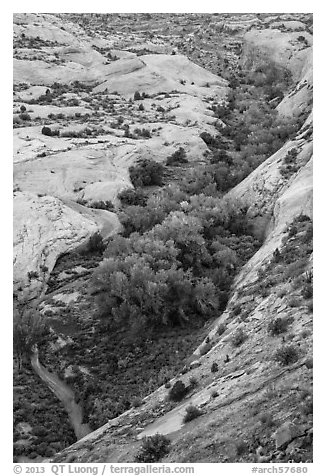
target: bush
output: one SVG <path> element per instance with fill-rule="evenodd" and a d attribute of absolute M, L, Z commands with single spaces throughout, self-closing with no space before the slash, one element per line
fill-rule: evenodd
<path fill-rule="evenodd" d="M 274 424 L 273 415 L 270 413 L 262 413 L 259 418 L 261 424 L 267 427 L 272 427 Z"/>
<path fill-rule="evenodd" d="M 181 147 L 170 156 L 168 156 L 166 163 L 167 166 L 179 165 L 184 163 L 188 163 L 188 159 L 186 158 L 186 154 L 185 150 Z"/>
<path fill-rule="evenodd" d="M 290 297 L 287 302 L 288 306 L 292 308 L 297 307 L 301 306 L 300 305 L 300 301 L 297 297 L 293 296 L 294 297 Z"/>
<path fill-rule="evenodd" d="M 126 205 L 145 206 L 147 201 L 147 197 L 141 189 L 125 189 L 120 192 L 117 197 L 121 202 L 124 205 Z"/>
<path fill-rule="evenodd" d="M 232 309 L 232 315 L 234 316 L 238 316 L 241 312 L 241 306 L 242 305 L 238 304 Z"/>
<path fill-rule="evenodd" d="M 248 446 L 245 441 L 240 440 L 238 441 L 237 441 L 235 445 L 236 447 L 236 452 L 237 456 L 241 456 L 248 450 Z"/>
<path fill-rule="evenodd" d="M 52 131 L 50 127 L 44 126 L 42 129 L 41 133 L 44 135 L 48 136 L 52 136 Z"/>
<path fill-rule="evenodd" d="M 220 147 L 221 139 L 220 140 L 217 136 L 215 137 L 214 137 L 210 134 L 206 132 L 202 132 L 200 135 L 200 137 L 205 143 L 209 148 L 214 149 Z"/>
<path fill-rule="evenodd" d="M 139 463 L 153 463 L 157 462 L 170 451 L 171 443 L 169 439 L 163 435 L 158 433 L 153 436 L 142 438 L 142 446 L 139 452 L 136 456 L 135 461 Z"/>
<path fill-rule="evenodd" d="M 295 363 L 298 359 L 299 358 L 299 354 L 297 349 L 294 345 L 290 344 L 289 345 L 285 345 L 281 347 L 275 352 L 274 356 L 274 360 L 281 364 L 279 365 L 286 366 Z"/>
<path fill-rule="evenodd" d="M 143 400 L 139 397 L 134 397 L 131 402 L 132 407 L 137 408 L 141 406 L 143 402 Z"/>
<path fill-rule="evenodd" d="M 182 400 L 187 393 L 187 389 L 184 383 L 180 380 L 178 380 L 173 386 L 170 390 L 168 395 L 170 400 L 172 401 L 176 401 L 177 402 Z"/>
<path fill-rule="evenodd" d="M 50 127 L 44 126 L 43 127 L 41 131 L 42 134 L 48 136 L 59 136 L 59 130 L 56 130 L 52 131 Z"/>
<path fill-rule="evenodd" d="M 189 405 L 186 409 L 186 414 L 185 414 L 183 419 L 183 423 L 186 423 L 202 415 L 202 411 L 197 407 L 193 405 Z"/>
<path fill-rule="evenodd" d="M 227 328 L 226 324 L 222 323 L 218 326 L 218 327 L 216 331 L 216 334 L 220 336 L 225 332 Z"/>
<path fill-rule="evenodd" d="M 139 91 L 135 91 L 134 96 L 134 100 L 137 101 L 142 99 L 142 97 Z"/>
<path fill-rule="evenodd" d="M 136 187 L 155 185 L 162 185 L 163 174 L 164 170 L 164 166 L 163 165 L 152 160 L 147 159 L 143 159 L 137 164 L 129 168 L 130 179 L 133 185 Z"/>
<path fill-rule="evenodd" d="M 112 201 L 108 200 L 106 201 L 96 201 L 92 202 L 89 206 L 91 208 L 100 209 L 110 211 L 114 211 L 115 209 L 113 204 Z"/>
<path fill-rule="evenodd" d="M 234 346 L 236 347 L 240 346 L 247 338 L 247 335 L 242 328 L 241 328 L 237 330 L 233 336 L 231 341 Z"/>
<path fill-rule="evenodd" d="M 87 252 L 92 253 L 103 253 L 106 247 L 104 243 L 103 244 L 103 239 L 100 233 L 98 232 L 97 232 L 91 236 L 88 243 L 87 248 Z"/>
<path fill-rule="evenodd" d="M 279 335 L 287 331 L 289 323 L 288 319 L 284 317 L 277 317 L 269 322 L 268 327 L 268 332 L 272 335 L 274 336 Z"/>
<path fill-rule="evenodd" d="M 218 164 L 222 162 L 229 166 L 233 164 L 233 161 L 231 157 L 226 151 L 225 149 L 217 149 L 219 150 L 214 151 L 213 156 L 210 161 L 212 165 L 213 164 Z"/>
<path fill-rule="evenodd" d="M 307 308 L 308 306 L 308 310 L 311 314 L 313 311 L 313 302 L 312 300 L 308 303 Z"/>
<path fill-rule="evenodd" d="M 213 373 L 218 372 L 219 368 L 218 369 L 218 364 L 215 362 L 214 361 L 211 367 L 211 372 Z"/>
<path fill-rule="evenodd" d="M 312 298 L 313 296 L 313 288 L 312 284 L 309 283 L 305 285 L 302 291 L 302 295 L 304 299 L 308 300 Z"/>
<path fill-rule="evenodd" d="M 189 386 L 193 388 L 197 386 L 198 384 L 198 380 L 193 376 L 192 375 L 189 379 Z"/>
<path fill-rule="evenodd" d="M 24 121 L 30 121 L 31 119 L 30 115 L 28 113 L 24 112 L 20 114 L 19 113 L 19 118 Z"/>

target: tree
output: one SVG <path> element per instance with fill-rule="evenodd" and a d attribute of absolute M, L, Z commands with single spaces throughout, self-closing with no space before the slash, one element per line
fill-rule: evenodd
<path fill-rule="evenodd" d="M 198 273 L 202 266 L 208 263 L 210 259 L 205 245 L 205 241 L 202 235 L 203 229 L 200 218 L 190 216 L 180 211 L 171 212 L 165 220 L 160 224 L 155 226 L 150 233 L 151 236 L 156 239 L 158 238 L 164 241 L 173 240 L 179 252 L 178 258 L 185 269 L 192 268 L 195 273 Z"/>
<path fill-rule="evenodd" d="M 135 187 L 155 185 L 162 185 L 163 174 L 164 170 L 164 166 L 163 165 L 152 160 L 146 159 L 141 159 L 137 164 L 130 167 L 129 169 L 130 179 L 132 183 Z"/>
<path fill-rule="evenodd" d="M 135 91 L 134 95 L 134 99 L 135 101 L 143 99 L 142 98 L 142 97 L 139 91 Z"/>
<path fill-rule="evenodd" d="M 186 153 L 184 149 L 184 148 L 181 147 L 171 155 L 167 157 L 166 165 L 168 166 L 171 165 L 179 165 L 184 163 L 188 163 L 188 159 L 186 157 Z"/>
<path fill-rule="evenodd" d="M 93 285 L 96 291 L 97 304 L 103 316 L 107 316 L 110 322 L 118 326 L 146 326 L 157 327 L 168 324 L 176 325 L 199 318 L 207 319 L 215 309 L 218 301 L 213 283 L 208 278 L 201 278 L 195 279 L 191 271 L 182 269 L 177 258 L 178 252 L 172 240 L 165 240 L 154 239 L 150 235 L 142 237 L 135 235 L 128 239 L 120 240 L 115 249 L 120 255 L 105 259 L 101 265 L 94 273 Z"/>
<path fill-rule="evenodd" d="M 140 189 L 127 189 L 120 191 L 117 197 L 124 205 L 134 205 L 145 206 L 146 204 L 147 198 L 143 191 Z"/>

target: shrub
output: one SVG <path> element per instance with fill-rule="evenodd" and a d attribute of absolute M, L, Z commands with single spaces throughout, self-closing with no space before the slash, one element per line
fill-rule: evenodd
<path fill-rule="evenodd" d="M 147 197 L 141 189 L 125 189 L 120 192 L 117 197 L 121 202 L 122 204 L 127 205 L 145 206 L 147 201 Z"/>
<path fill-rule="evenodd" d="M 227 328 L 226 324 L 222 323 L 218 326 L 218 327 L 216 331 L 216 334 L 220 336 L 225 332 Z"/>
<path fill-rule="evenodd" d="M 44 135 L 48 136 L 52 136 L 52 131 L 50 127 L 44 126 L 42 129 L 41 133 Z"/>
<path fill-rule="evenodd" d="M 17 116 L 14 115 L 13 118 L 13 125 L 18 125 L 22 124 L 22 123 L 21 119 Z"/>
<path fill-rule="evenodd" d="M 238 304 L 232 309 L 232 312 L 233 316 L 238 316 L 241 312 L 241 306 L 242 305 Z"/>
<path fill-rule="evenodd" d="M 145 138 L 151 138 L 151 132 L 147 129 L 143 128 L 139 133 L 139 135 Z"/>
<path fill-rule="evenodd" d="M 234 334 L 231 341 L 234 346 L 237 347 L 241 345 L 247 338 L 247 335 L 242 328 L 239 328 Z"/>
<path fill-rule="evenodd" d="M 177 165 L 185 163 L 188 163 L 188 159 L 186 158 L 186 154 L 185 150 L 181 147 L 176 151 L 173 154 L 167 158 L 166 165 L 168 166 L 173 165 Z"/>
<path fill-rule="evenodd" d="M 277 317 L 269 322 L 268 327 L 268 332 L 272 335 L 274 336 L 279 335 L 287 331 L 289 323 L 288 319 L 284 317 Z"/>
<path fill-rule="evenodd" d="M 158 185 L 162 185 L 162 182 L 164 167 L 163 165 L 152 160 L 147 159 L 143 159 L 136 165 L 129 168 L 130 179 L 132 183 L 135 187 L 140 186 Z"/>
<path fill-rule="evenodd" d="M 313 288 L 312 284 L 309 283 L 305 285 L 302 291 L 302 294 L 303 298 L 308 300 L 312 298 L 313 296 Z"/>
<path fill-rule="evenodd" d="M 105 246 L 103 242 L 103 239 L 100 233 L 99 232 L 95 232 L 90 238 L 87 247 L 87 252 L 91 253 L 95 253 L 97 252 L 101 253 L 105 250 Z"/>
<path fill-rule="evenodd" d="M 141 406 L 143 402 L 141 398 L 139 397 L 134 397 L 131 402 L 132 407 L 137 408 Z"/>
<path fill-rule="evenodd" d="M 29 280 L 34 279 L 38 279 L 39 276 L 37 272 L 35 271 L 29 271 L 27 275 Z"/>
<path fill-rule="evenodd" d="M 288 237 L 292 237 L 296 236 L 297 232 L 298 232 L 298 228 L 294 225 L 293 224 L 290 228 L 289 232 L 288 233 Z"/>
<path fill-rule="evenodd" d="M 231 166 L 233 163 L 232 157 L 227 153 L 225 149 L 217 149 L 219 150 L 214 150 L 213 155 L 214 156 L 210 159 L 210 163 L 213 164 L 220 164 L 221 162 L 227 164 L 225 165 Z"/>
<path fill-rule="evenodd" d="M 300 410 L 303 415 L 308 416 L 308 415 L 313 413 L 313 401 L 311 397 L 309 398 L 307 398 L 300 406 Z"/>
<path fill-rule="evenodd" d="M 208 147 L 212 149 L 220 147 L 221 140 L 216 136 L 217 137 L 214 137 L 210 134 L 206 132 L 202 132 L 200 135 L 200 137 L 205 143 Z"/>
<path fill-rule="evenodd" d="M 27 112 L 26 111 L 26 107 L 23 105 L 21 105 L 20 109 L 21 113 Z"/>
<path fill-rule="evenodd" d="M 142 438 L 142 446 L 140 450 L 136 456 L 135 461 L 139 463 L 153 463 L 157 462 L 164 456 L 169 453 L 171 444 L 170 440 L 162 434 L 157 434 L 153 436 Z"/>
<path fill-rule="evenodd" d="M 273 418 L 272 414 L 267 412 L 268 413 L 262 413 L 259 418 L 261 424 L 267 427 L 272 427 L 274 424 Z"/>
<path fill-rule="evenodd" d="M 112 201 L 108 200 L 106 201 L 96 201 L 92 202 L 89 206 L 91 208 L 100 209 L 110 211 L 114 211 L 115 209 L 113 204 Z"/>
<path fill-rule="evenodd" d="M 290 297 L 288 301 L 288 306 L 291 307 L 291 308 L 300 306 L 300 300 L 296 297 Z"/>
<path fill-rule="evenodd" d="M 290 344 L 289 345 L 285 345 L 281 347 L 275 352 L 274 356 L 274 360 L 281 364 L 279 365 L 286 366 L 295 363 L 298 359 L 299 358 L 299 354 L 297 349 L 294 345 Z"/>
<path fill-rule="evenodd" d="M 186 414 L 185 414 L 183 419 L 183 423 L 186 423 L 202 415 L 202 411 L 197 407 L 193 405 L 189 405 L 186 409 Z"/>
<path fill-rule="evenodd" d="M 248 447 L 245 441 L 239 440 L 239 441 L 235 443 L 236 448 L 236 452 L 237 456 L 241 456 L 247 451 Z"/>
<path fill-rule="evenodd" d="M 19 118 L 24 121 L 30 121 L 31 119 L 30 115 L 28 113 L 24 112 L 20 114 L 19 113 Z"/>
<path fill-rule="evenodd" d="M 307 359 L 306 358 L 305 365 L 308 369 L 312 369 L 313 367 L 313 358 L 311 357 Z"/>
<path fill-rule="evenodd" d="M 134 100 L 137 101 L 142 99 L 142 97 L 139 91 L 135 91 L 134 96 Z"/>
<path fill-rule="evenodd" d="M 189 386 L 192 387 L 192 388 L 197 386 L 198 384 L 198 380 L 193 376 L 192 375 L 189 379 Z"/>
<path fill-rule="evenodd" d="M 41 131 L 42 134 L 48 136 L 59 136 L 59 130 L 56 130 L 52 131 L 50 127 L 44 126 L 43 127 Z"/>
<path fill-rule="evenodd" d="M 143 104 L 141 103 L 139 106 L 139 111 L 144 111 L 144 109 L 145 109 Z"/>
<path fill-rule="evenodd" d="M 180 380 L 178 380 L 178 382 L 177 380 L 171 389 L 170 388 L 169 394 L 169 398 L 171 401 L 175 401 L 177 402 L 182 400 L 187 393 L 187 389 L 184 383 Z"/>
<path fill-rule="evenodd" d="M 218 364 L 215 362 L 214 361 L 211 367 L 211 372 L 213 373 L 218 372 L 219 368 L 218 369 Z"/>

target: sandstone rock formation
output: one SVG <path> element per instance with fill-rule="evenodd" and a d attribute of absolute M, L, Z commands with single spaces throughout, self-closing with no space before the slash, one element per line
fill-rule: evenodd
<path fill-rule="evenodd" d="M 190 164 L 202 158 L 208 149 L 199 134 L 204 131 L 214 134 L 215 117 L 209 105 L 226 97 L 228 90 L 226 81 L 196 65 L 183 55 L 169 55 L 170 47 L 140 42 L 135 51 L 141 52 L 144 45 L 163 54 L 140 54 L 120 49 L 121 38 L 115 31 L 105 39 L 91 38 L 76 26 L 62 30 L 58 18 L 50 15 L 16 15 L 15 33 L 56 41 L 61 64 L 50 65 L 43 60 L 16 59 L 14 66 L 15 83 L 28 82 L 28 89 L 15 93 L 15 108 L 44 93 L 44 85 L 50 86 L 55 82 L 87 81 L 93 88 L 89 95 L 99 99 L 97 104 L 103 116 L 90 118 L 104 129 L 100 135 L 86 140 L 76 137 L 51 137 L 43 135 L 39 125 L 14 129 L 14 221 L 15 225 L 14 276 L 16 293 L 21 289 L 33 296 L 46 286 L 46 281 L 58 257 L 86 243 L 91 235 L 99 230 L 105 238 L 120 230 L 116 214 L 82 206 L 75 201 L 111 200 L 116 205 L 118 192 L 131 186 L 127 168 L 141 158 L 152 158 L 163 163 L 166 157 L 181 146 L 185 149 Z M 250 462 L 284 461 L 285 451 L 291 444 L 310 435 L 312 420 L 309 412 L 306 425 L 298 430 L 297 423 L 289 420 L 288 409 L 295 413 L 301 393 L 311 386 L 312 374 L 306 358 L 312 351 L 312 314 L 304 300 L 295 306 L 290 305 L 288 283 L 281 283 L 274 293 L 259 293 L 259 272 L 281 245 L 288 225 L 300 214 L 312 217 L 312 113 L 297 134 L 227 194 L 230 199 L 240 199 L 246 205 L 258 236 L 263 238 L 263 245 L 241 270 L 235 280 L 226 310 L 206 329 L 205 341 L 190 355 L 185 369 L 169 381 L 170 386 L 181 378 L 187 383 L 192 378 L 197 382 L 183 402 L 172 408 L 167 404 L 167 387 L 162 386 L 143 399 L 142 405 L 118 416 L 54 457 L 55 462 L 133 462 L 142 437 L 162 433 L 173 439 L 173 450 L 162 462 L 234 461 L 234 446 L 237 438 L 246 444 L 266 421 L 270 423 L 269 434 L 274 434 L 275 444 L 267 437 L 250 448 Z M 312 108 L 312 38 L 300 16 L 295 20 L 289 15 L 262 17 L 250 14 L 242 18 L 237 15 L 219 23 L 219 30 L 241 35 L 242 47 L 241 62 L 248 66 L 259 64 L 263 57 L 291 71 L 295 86 L 276 108 L 281 115 L 298 117 Z M 277 316 L 289 320 L 291 328 L 286 343 L 298 347 L 298 360 L 290 366 L 280 367 L 273 359 L 274 349 L 285 342 L 285 336 L 271 336 L 267 331 L 268 323 Z M 91 113 L 92 109 L 81 93 L 79 106 L 31 105 L 31 116 L 43 118 L 62 109 L 68 115 Z M 202 416 L 193 423 L 184 424 L 183 418 L 189 403 L 202 409 Z M 287 153 L 296 149 L 295 170 L 289 174 L 282 173 Z M 246 344 L 237 348 L 231 341 L 239 328 L 246 334 Z M 112 46 L 111 53 L 120 59 L 107 62 L 104 55 L 91 46 L 105 47 Z M 69 118 L 50 124 L 63 132 L 71 127 Z M 103 93 L 115 106 L 108 111 L 100 108 Z M 113 123 L 120 115 L 127 126 L 128 134 Z M 149 129 L 150 138 L 135 137 L 139 128 Z M 135 91 L 147 94 L 139 101 L 133 101 Z M 75 122 L 73 130 L 81 130 L 86 124 Z M 218 459 L 221 447 L 228 456 Z M 237 314 L 234 309 L 237 304 L 245 312 Z M 139 115 L 139 104 L 145 108 L 144 116 Z M 269 411 L 274 418 L 264 417 Z M 219 333 L 221 324 L 226 327 Z"/>
<path fill-rule="evenodd" d="M 85 243 L 97 231 L 102 231 L 104 237 L 108 237 L 119 229 L 119 223 L 114 213 L 98 210 L 91 210 L 76 204 L 68 203 L 52 196 L 39 196 L 32 193 L 22 192 L 14 192 L 14 290 L 19 294 L 37 296 L 41 289 L 45 289 L 47 279 L 55 264 L 58 257 Z"/>

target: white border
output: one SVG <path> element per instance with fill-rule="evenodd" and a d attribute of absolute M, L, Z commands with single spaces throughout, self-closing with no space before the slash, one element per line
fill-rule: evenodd
<path fill-rule="evenodd" d="M 323 244 L 325 233 L 325 206 L 326 202 L 324 194 L 326 176 L 323 172 L 326 159 L 322 141 L 324 135 L 326 111 L 324 107 L 325 87 L 324 69 L 326 44 L 325 38 L 326 22 L 325 9 L 321 2 L 296 0 L 286 2 L 277 0 L 270 2 L 247 1 L 243 2 L 231 0 L 224 2 L 201 1 L 197 2 L 164 0 L 161 5 L 153 1 L 142 1 L 134 2 L 126 1 L 112 2 L 108 1 L 76 2 L 57 0 L 53 3 L 42 1 L 18 1 L 9 2 L 2 6 L 0 31 L 1 39 L 1 90 L 2 94 L 1 109 L 1 137 L 3 146 L 1 150 L 1 202 L 2 207 L 1 260 L 0 276 L 1 282 L 2 325 L 1 360 L 2 395 L 6 398 L 2 399 L 1 452 L 1 462 L 7 467 L 1 472 L 5 475 L 12 474 L 12 337 L 12 198 L 12 121 L 12 13 L 17 12 L 93 12 L 98 13 L 151 12 L 242 13 L 253 12 L 284 13 L 297 12 L 314 13 L 314 103 L 315 131 L 314 148 L 317 153 L 314 171 L 314 227 L 315 231 L 314 250 L 315 258 L 314 353 L 315 434 L 314 465 L 310 465 L 308 475 L 318 475 L 325 474 L 321 465 L 325 454 L 324 445 L 325 389 L 324 385 L 325 363 L 323 352 L 326 337 L 325 326 L 326 316 L 324 312 L 325 302 L 321 300 L 324 293 L 325 255 Z M 250 474 L 250 465 L 243 464 L 231 465 L 196 464 L 196 474 L 220 475 L 237 474 Z"/>

